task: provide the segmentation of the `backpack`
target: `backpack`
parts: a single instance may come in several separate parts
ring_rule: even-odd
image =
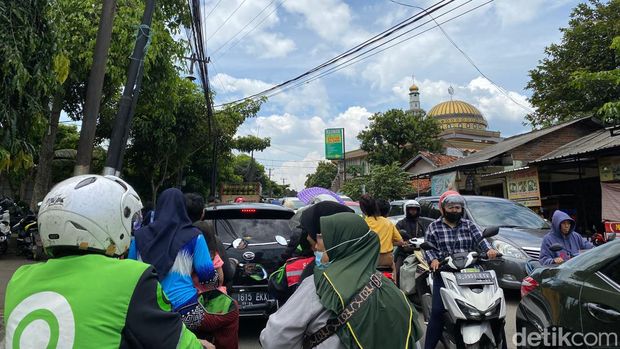
[[[270,275],[268,282],[268,287],[270,294],[274,296],[282,305],[296,289],[301,282],[301,276],[304,270],[310,263],[314,263],[315,257],[295,257],[287,260],[283,265]]]

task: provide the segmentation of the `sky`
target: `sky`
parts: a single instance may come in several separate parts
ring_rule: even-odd
[[[355,136],[369,124],[368,118],[374,113],[396,108],[408,109],[408,88],[413,82],[420,87],[421,107],[428,111],[436,104],[450,99],[447,88],[454,87],[454,99],[463,100],[477,107],[489,122],[489,130],[499,131],[505,137],[529,131],[524,118],[531,108],[526,98],[532,93],[524,88],[529,80],[528,72],[544,57],[544,47],[562,40],[559,28],[567,26],[571,10],[579,2],[566,0],[496,0],[485,5],[486,0],[457,0],[434,14],[440,23],[477,6],[481,7],[441,25],[456,44],[497,87],[481,74],[450,42],[432,21],[403,36],[412,38],[378,54],[326,76],[272,97],[264,104],[256,117],[247,120],[238,131],[239,136],[251,134],[271,138],[271,148],[254,154],[258,161],[272,170],[272,179],[298,190],[303,188],[307,173],[313,173],[317,162],[324,159],[324,128],[345,127],[347,150],[357,149],[360,145]],[[210,66],[211,85],[216,94],[215,105],[242,98],[261,91],[306,71],[415,14],[421,10],[396,4],[388,0],[365,1],[321,0],[227,0],[214,7],[218,0],[206,1],[208,49],[212,62]],[[398,0],[404,3],[427,8],[438,1]]]
[[[444,30],[460,49],[470,58],[471,62],[452,44],[429,17],[394,34],[412,30],[390,44],[408,39],[388,49],[317,79],[269,98],[256,117],[247,120],[238,130],[237,136],[252,135],[271,138],[271,148],[254,154],[257,160],[271,170],[272,180],[290,185],[295,190],[303,189],[307,174],[314,172],[318,161],[324,160],[324,128],[345,128],[346,151],[359,148],[357,134],[369,124],[368,118],[375,113],[395,108],[408,109],[408,88],[413,82],[420,87],[421,107],[428,111],[436,104],[450,99],[447,88],[454,87],[454,99],[466,101],[479,109],[487,120],[489,130],[498,131],[505,137],[529,131],[524,116],[532,109],[526,98],[532,94],[525,88],[529,79],[528,73],[545,57],[544,47],[562,40],[559,28],[568,26],[570,12],[580,1],[570,0],[457,0],[432,14]],[[207,50],[211,60],[209,73],[216,106],[257,93],[309,70],[402,21],[419,13],[419,9],[404,6],[384,0],[203,0],[206,22]],[[437,0],[397,0],[403,3],[426,8],[443,1]]]

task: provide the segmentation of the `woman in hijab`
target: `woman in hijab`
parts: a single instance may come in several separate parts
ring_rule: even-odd
[[[417,315],[405,296],[392,282],[376,273],[376,266],[379,253],[379,239],[369,228],[362,218],[353,213],[338,213],[320,218],[320,231],[316,236],[315,256],[316,262],[314,277],[305,279],[286,304],[270,317],[260,337],[262,346],[269,349],[290,348],[401,348],[406,349],[416,347],[416,342],[421,336],[421,331],[416,321]],[[324,330],[328,320],[338,317],[351,301],[359,297],[363,293],[367,296],[343,325],[338,327],[335,333],[325,332],[324,340],[320,342],[310,340],[317,331]],[[367,289],[372,285],[373,291],[360,293],[361,289]],[[378,282],[372,283],[371,277]]]
[[[172,306],[173,311],[179,312],[185,325],[192,331],[200,333],[214,328],[209,316],[204,307],[204,302],[193,283],[192,274],[197,274],[200,283],[218,286],[218,276],[214,268],[206,242],[199,229],[193,226],[191,221],[187,214],[184,195],[179,189],[171,188],[162,192],[157,201],[153,222],[134,233],[135,238],[130,245],[129,258],[139,260],[154,266],[158,274],[162,287]],[[231,313],[231,318],[236,320],[226,321],[226,326],[218,329],[215,335],[215,344],[217,348],[238,348],[238,309],[235,313]]]

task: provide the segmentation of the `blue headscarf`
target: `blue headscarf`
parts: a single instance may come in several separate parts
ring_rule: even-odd
[[[158,199],[155,212],[155,218],[152,223],[140,229],[135,232],[135,242],[139,253],[143,261],[154,266],[158,274],[160,281],[167,275],[173,264],[180,249],[187,243],[200,234],[200,231],[194,227],[186,212],[185,200],[182,191],[173,187],[162,192]]]

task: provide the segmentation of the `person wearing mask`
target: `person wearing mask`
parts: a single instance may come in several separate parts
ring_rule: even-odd
[[[200,283],[218,286],[218,275],[214,268],[205,239],[199,229],[193,226],[191,221],[187,214],[184,195],[181,191],[175,188],[170,188],[163,191],[157,201],[153,223],[136,231],[129,252],[129,258],[139,260],[154,266],[158,273],[164,291],[170,300],[173,310],[180,313],[183,321],[188,328],[196,333],[209,332],[209,315],[204,306],[209,301],[201,298],[199,292],[194,286],[192,274],[196,274]],[[216,348],[234,348],[238,346],[238,327],[233,326],[225,329],[219,329],[216,338]]]
[[[315,250],[317,235],[319,231],[319,226],[320,218],[343,212],[353,213],[354,211],[346,206],[334,201],[323,201],[301,208],[291,220],[296,221],[297,228],[291,240],[296,242],[290,243],[288,248],[290,255],[287,254],[285,270],[286,275],[292,277],[287,277],[282,280],[287,282],[277,282],[270,277],[270,290],[279,301],[283,305],[295,291],[301,282],[309,276],[313,275],[314,269]]]
[[[391,267],[394,275],[396,275],[393,257],[393,252],[394,246],[401,246],[405,244],[399,232],[391,221],[380,214],[378,205],[372,197],[366,194],[360,198],[360,208],[365,216],[365,220],[369,227],[373,231],[379,236],[380,242],[380,254],[378,262],[378,267]]]
[[[417,323],[417,314],[402,292],[391,282],[376,271],[376,267],[380,245],[378,236],[372,232],[361,217],[353,213],[337,213],[319,218],[316,240],[310,241],[315,245],[316,263],[313,277],[306,278],[284,306],[270,316],[267,323],[260,336],[261,345],[267,349],[309,348],[314,347],[319,349],[334,348],[414,348],[422,333]],[[339,321],[331,320],[337,317]]]
[[[438,248],[425,251],[425,256],[430,265],[431,271],[435,273],[433,280],[433,291],[431,312],[425,336],[425,349],[434,349],[440,340],[443,329],[445,308],[441,298],[440,289],[445,286],[439,273],[440,261],[455,253],[472,251],[478,249],[487,253],[488,259],[496,259],[497,251],[491,248],[489,243],[484,239],[480,230],[472,221],[463,218],[465,199],[457,191],[447,191],[440,196],[439,205],[442,216],[430,224],[425,234],[425,240]],[[503,348],[507,347],[504,334]]]
[[[406,217],[397,222],[396,227],[405,241],[407,241],[412,238],[423,238],[426,230],[431,221],[430,219],[424,218],[420,218],[420,214],[421,208],[419,203],[415,200],[408,200],[404,205],[405,216]],[[413,252],[413,248],[406,246],[397,247],[395,254],[395,260],[396,280],[400,280],[398,276],[405,259]]]
[[[542,265],[560,264],[579,254],[580,250],[586,250],[595,247],[592,243],[584,239],[579,233],[575,232],[575,221],[567,214],[557,209],[552,216],[552,228],[550,232],[545,235],[542,242],[539,260]],[[562,246],[562,250],[555,252],[550,249],[551,246],[557,243]]]
[[[132,260],[119,260],[127,251],[130,244],[132,222],[139,218],[142,205],[139,196],[129,184],[114,176],[89,175],[71,177],[59,183],[46,195],[39,210],[38,221],[43,246],[50,259],[46,262],[22,266],[13,275],[7,286],[4,309],[5,343],[6,348],[43,348],[47,347],[80,348],[214,348],[209,342],[199,340],[184,325],[179,314],[171,311],[170,304],[158,281],[158,274],[152,266]]]

